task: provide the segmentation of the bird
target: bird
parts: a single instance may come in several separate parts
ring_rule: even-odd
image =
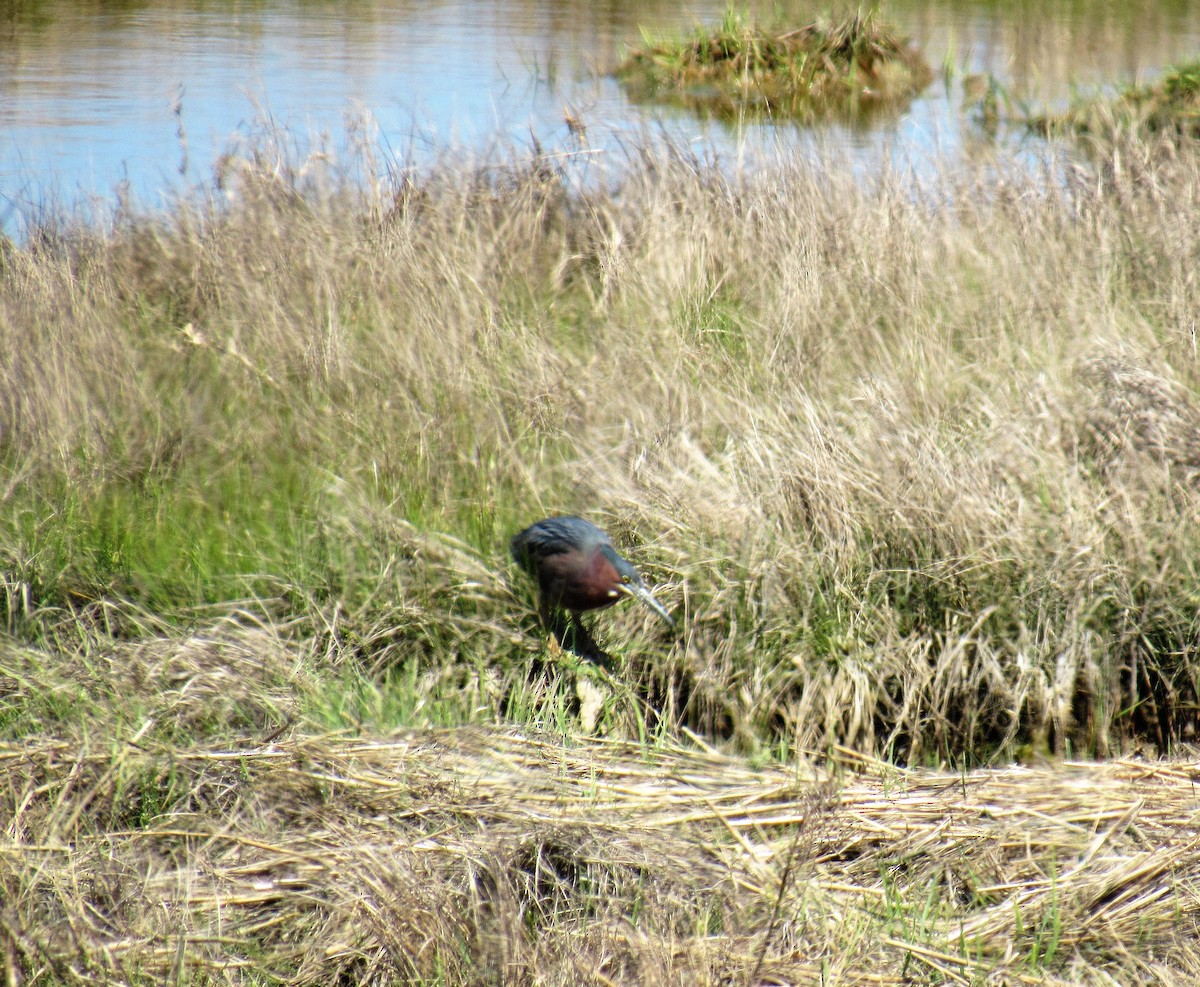
[[[553,611],[559,607],[568,611],[576,628],[582,630],[580,612],[609,607],[627,596],[639,599],[673,627],[675,623],[668,611],[654,597],[635,568],[617,553],[608,535],[593,523],[577,516],[556,516],[540,520],[516,534],[511,541],[511,555],[518,565],[537,582],[539,593],[539,609],[543,624],[549,628]]]

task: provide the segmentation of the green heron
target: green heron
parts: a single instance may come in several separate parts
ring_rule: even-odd
[[[570,611],[575,627],[581,627],[579,612],[611,606],[624,596],[637,597],[674,627],[674,622],[667,610],[656,600],[634,567],[617,553],[609,537],[597,526],[578,517],[567,516],[542,519],[513,537],[510,550],[514,559],[538,584],[540,613],[544,624],[549,628],[551,614],[556,606]]]

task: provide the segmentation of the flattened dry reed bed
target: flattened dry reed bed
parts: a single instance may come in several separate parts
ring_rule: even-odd
[[[1132,760],[958,773],[899,769],[842,750],[818,768],[806,761],[758,767],[714,751],[474,728],[363,738],[294,735],[262,744],[166,746],[134,738],[78,746],[44,738],[0,746],[0,950],[10,983],[457,983],[620,984],[1193,983],[1200,970],[1200,810],[1195,763]],[[158,811],[133,820],[130,805],[157,797]]]

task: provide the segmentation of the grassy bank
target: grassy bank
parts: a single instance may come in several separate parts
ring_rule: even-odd
[[[1177,753],[1194,736],[1197,698],[1197,246],[1200,188],[1192,152],[1128,144],[1106,159],[1050,176],[944,175],[925,193],[903,174],[863,178],[783,160],[735,173],[672,148],[634,147],[623,161],[498,154],[487,164],[450,161],[358,191],[332,165],[264,146],[253,160],[227,162],[220,198],[155,214],[126,208],[108,224],[52,219],[0,253],[0,572],[0,755],[4,756],[0,956],[10,982],[494,982],[521,968],[532,982],[576,983],[583,962],[599,982],[652,983],[814,978],[1024,982],[1194,981],[1195,849],[1173,827],[1187,817],[1187,769],[1084,768],[1079,793],[1063,769],[970,775],[966,769],[1013,759]],[[648,611],[620,607],[595,619],[613,668],[586,666],[549,650],[505,547],[510,533],[547,512],[580,512],[603,524],[681,621],[675,638]],[[939,820],[915,846],[855,829],[908,785],[921,792],[909,808]],[[573,758],[565,776],[598,779],[576,800],[529,760]],[[675,779],[613,803],[600,778],[633,792],[642,762]],[[1007,792],[1050,828],[1031,843],[1024,815],[996,808]],[[678,819],[657,807],[688,776]],[[1170,818],[1142,813],[1147,797],[1167,799]],[[583,740],[580,705],[606,739]],[[612,812],[637,830],[615,840]],[[759,803],[779,818],[744,824]]]
[[[603,725],[619,735],[659,722],[766,748],[847,746],[922,761],[1004,757],[1021,747],[1089,755],[1188,738],[1195,724],[1197,414],[1193,221],[1200,209],[1190,162],[1125,148],[1121,165],[1059,185],[1019,175],[1000,184],[948,175],[936,202],[914,194],[900,175],[864,182],[780,162],[734,178],[708,163],[649,149],[612,167],[613,186],[587,192],[552,159],[445,165],[360,197],[317,163],[258,162],[225,176],[230,199],[156,216],[125,214],[110,228],[49,224],[3,257],[3,620],[12,639],[43,648],[96,633],[122,638],[241,610],[295,638],[319,640],[337,674],[444,676],[448,693],[431,696],[451,719],[504,719],[498,701],[458,701],[461,676],[514,688],[541,647],[526,586],[506,557],[507,536],[544,512],[581,512],[603,523],[683,621],[679,639],[667,637],[648,612],[619,608],[596,621],[619,656],[619,681]]]

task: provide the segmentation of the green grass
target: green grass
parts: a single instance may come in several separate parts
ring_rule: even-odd
[[[270,462],[271,474],[238,462],[215,463],[202,475],[165,477],[148,483],[115,478],[88,490],[63,484],[58,490],[31,491],[28,502],[15,504],[8,537],[34,565],[27,578],[43,588],[43,603],[82,603],[111,597],[130,598],[162,614],[178,613],[211,601],[270,592],[270,581],[282,578],[313,585],[326,582],[328,569],[344,572],[354,568],[347,557],[330,558],[334,548],[321,539],[310,505],[320,497],[318,472]]]

